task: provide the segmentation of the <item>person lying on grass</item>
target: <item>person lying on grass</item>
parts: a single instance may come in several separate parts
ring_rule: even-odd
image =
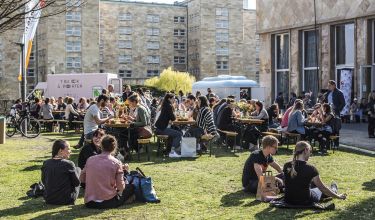
[[[293,160],[285,164],[283,169],[285,181],[285,200],[288,204],[299,205],[307,205],[313,202],[319,202],[322,198],[327,197],[342,199],[346,199],[346,194],[337,194],[338,186],[334,183],[331,184],[331,188],[326,187],[322,182],[320,178],[318,170],[314,166],[307,163],[308,160],[311,154],[311,148],[310,144],[304,141],[299,141],[296,145],[293,156]],[[315,185],[312,187],[309,185]]]
[[[276,176],[276,180],[281,188],[283,184],[282,175],[283,175],[281,166],[276,162],[274,160],[272,156],[277,152],[278,145],[279,141],[274,136],[269,135],[262,138],[262,142],[263,150],[256,150],[252,152],[250,156],[246,161],[243,169],[242,182],[243,188],[245,192],[256,193],[258,185],[259,177],[263,175],[266,171],[269,165],[280,173]]]
[[[71,161],[67,159],[70,157],[70,146],[68,142],[63,140],[57,140],[53,143],[52,150],[52,159],[45,160],[41,169],[42,173],[41,176],[42,182],[45,187],[44,196],[43,194],[44,199],[47,204],[62,205],[67,205],[74,204],[78,196],[79,192],[79,186],[80,184],[79,177],[81,170],[79,167],[75,167],[75,164]]]
[[[128,164],[122,165],[122,163],[111,154],[116,151],[117,143],[116,138],[110,135],[105,135],[102,139],[101,143],[102,149],[102,153],[89,158],[81,174],[80,179],[82,183],[85,183],[85,191],[84,200],[86,207],[91,208],[103,209],[114,208],[120,206],[130,199],[134,198],[134,187],[130,184],[125,185],[124,174],[128,172],[129,168]]]

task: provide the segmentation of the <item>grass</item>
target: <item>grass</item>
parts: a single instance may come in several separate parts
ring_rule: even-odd
[[[129,164],[133,170],[138,166],[142,168],[146,175],[150,175],[153,179],[158,196],[161,200],[161,204],[143,204],[137,203],[110,210],[91,210],[84,207],[82,195],[74,205],[68,206],[60,206],[46,205],[42,198],[32,199],[27,198],[25,194],[31,184],[40,180],[40,168],[43,161],[50,157],[50,149],[53,141],[59,138],[68,139],[73,147],[77,142],[79,136],[65,135],[46,134],[35,139],[25,139],[20,137],[7,139],[7,143],[0,146],[0,219],[113,219],[257,219],[291,219],[295,218],[308,219],[374,219],[375,213],[375,158],[354,153],[340,152],[323,157],[319,156],[312,157],[310,162],[317,167],[323,180],[327,183],[335,180],[339,185],[340,191],[348,193],[348,199],[344,201],[335,200],[336,211],[288,210],[271,208],[268,204],[255,201],[255,196],[241,192],[241,177],[243,165],[249,154],[248,152],[239,153],[235,156],[229,152],[218,150],[215,157],[204,155],[196,159],[178,159],[156,158],[154,153],[150,163],[146,161],[144,156],[139,164],[135,161]],[[290,159],[291,151],[282,147],[275,157],[281,165]],[[71,159],[76,162],[79,150],[74,150]]]

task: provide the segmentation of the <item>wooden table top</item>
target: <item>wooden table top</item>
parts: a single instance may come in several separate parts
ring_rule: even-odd
[[[130,124],[128,123],[119,123],[115,124],[111,123],[107,123],[103,124],[107,127],[118,128],[129,128],[130,126]]]
[[[242,123],[251,124],[263,124],[264,122],[265,121],[260,119],[244,118],[236,118],[236,120]]]
[[[320,122],[305,122],[305,125],[308,126],[322,127],[324,125]]]
[[[175,125],[191,125],[196,124],[196,121],[192,120],[184,121],[175,120],[177,121],[173,121],[172,124]]]

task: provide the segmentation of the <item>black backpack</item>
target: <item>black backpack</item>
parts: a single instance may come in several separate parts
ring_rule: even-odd
[[[28,197],[35,198],[40,197],[38,196],[43,196],[45,188],[43,184],[40,181],[39,183],[35,183],[30,186],[30,190],[26,193]]]

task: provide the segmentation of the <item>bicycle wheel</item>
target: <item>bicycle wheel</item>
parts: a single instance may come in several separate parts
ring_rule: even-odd
[[[41,131],[41,127],[40,124],[36,119],[32,118],[24,117],[20,123],[19,127],[22,134],[24,136],[28,138],[33,138],[38,137]]]
[[[17,123],[15,117],[11,115],[7,115],[6,118],[6,135],[9,137],[11,137],[16,133],[17,129]]]

